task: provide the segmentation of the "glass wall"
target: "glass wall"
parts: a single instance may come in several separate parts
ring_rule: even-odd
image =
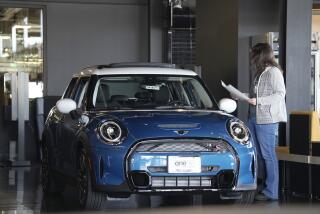
[[[29,98],[43,97],[43,22],[43,13],[41,9],[31,8],[14,8],[0,7],[0,76],[6,73],[22,71],[29,73]]]

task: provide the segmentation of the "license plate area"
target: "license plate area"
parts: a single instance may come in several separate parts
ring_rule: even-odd
[[[168,173],[174,174],[183,173],[201,173],[201,157],[196,157],[176,156],[168,156]]]

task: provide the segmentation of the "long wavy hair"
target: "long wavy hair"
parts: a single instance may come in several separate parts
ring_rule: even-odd
[[[259,74],[263,72],[266,68],[267,67],[273,66],[279,68],[281,71],[282,73],[282,70],[280,66],[276,61],[273,52],[272,47],[267,43],[258,43],[251,49],[250,54],[250,62],[252,71],[256,74]]]

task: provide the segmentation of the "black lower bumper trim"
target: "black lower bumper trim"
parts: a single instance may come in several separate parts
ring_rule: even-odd
[[[107,185],[96,185],[93,187],[95,191],[101,192],[112,193],[132,193],[132,191],[126,183],[123,183],[123,184],[115,186]]]

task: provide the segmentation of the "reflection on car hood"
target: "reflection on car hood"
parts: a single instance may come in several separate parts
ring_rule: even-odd
[[[98,121],[101,122],[108,120],[115,120],[120,121],[122,125],[126,128],[129,134],[137,140],[144,139],[161,138],[184,137],[203,137],[207,138],[212,137],[216,138],[221,137],[221,138],[226,134],[226,121],[233,116],[216,111],[199,111],[177,110],[167,111],[112,111],[101,113],[95,115],[94,124]]]

